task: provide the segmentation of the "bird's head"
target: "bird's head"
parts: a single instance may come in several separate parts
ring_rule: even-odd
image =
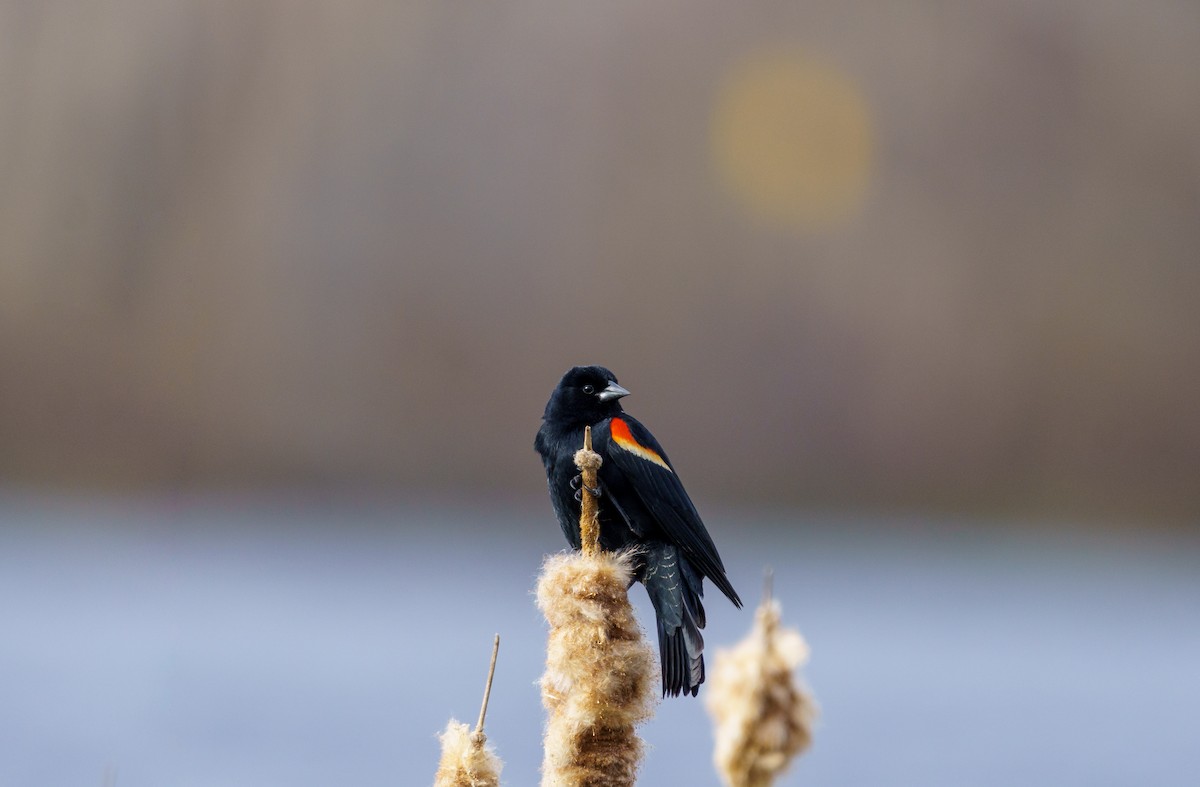
[[[545,410],[544,419],[569,423],[592,424],[623,411],[618,401],[630,392],[620,386],[612,372],[601,366],[577,366],[568,371],[562,378],[550,397]]]

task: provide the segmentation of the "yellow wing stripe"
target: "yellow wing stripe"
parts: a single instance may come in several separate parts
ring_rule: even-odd
[[[655,451],[638,443],[632,434],[627,423],[622,418],[613,418],[610,425],[610,429],[613,440],[620,448],[655,464],[671,473],[671,469],[664,459]]]

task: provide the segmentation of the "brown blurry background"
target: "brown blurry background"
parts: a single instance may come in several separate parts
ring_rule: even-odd
[[[7,486],[128,492],[271,487],[368,488],[408,495],[544,494],[531,442],[546,397],[562,371],[577,361],[607,364],[634,393],[628,408],[653,427],[700,498],[743,504],[912,508],[1129,521],[1194,521],[1200,511],[1200,92],[1200,5],[1165,0],[1143,3],[752,2],[470,3],[438,2],[5,3],[0,9],[0,472]]]

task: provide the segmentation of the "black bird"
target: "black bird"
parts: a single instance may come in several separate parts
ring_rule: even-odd
[[[705,625],[702,579],[709,578],[739,609],[743,604],[729,581],[715,546],[667,456],[649,430],[622,410],[620,399],[629,394],[610,371],[600,366],[574,367],[564,375],[548,401],[534,446],[545,464],[551,501],[565,536],[574,550],[581,547],[579,523],[582,481],[573,456],[583,445],[585,426],[592,426],[593,449],[604,459],[598,473],[600,546],[608,552],[636,546],[635,579],[644,583],[656,613],[664,695],[696,694],[705,677],[701,630]]]

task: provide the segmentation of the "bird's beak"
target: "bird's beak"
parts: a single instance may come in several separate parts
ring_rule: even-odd
[[[630,394],[630,392],[614,382],[610,382],[606,388],[599,392],[598,397],[601,402],[607,402],[619,399]]]

